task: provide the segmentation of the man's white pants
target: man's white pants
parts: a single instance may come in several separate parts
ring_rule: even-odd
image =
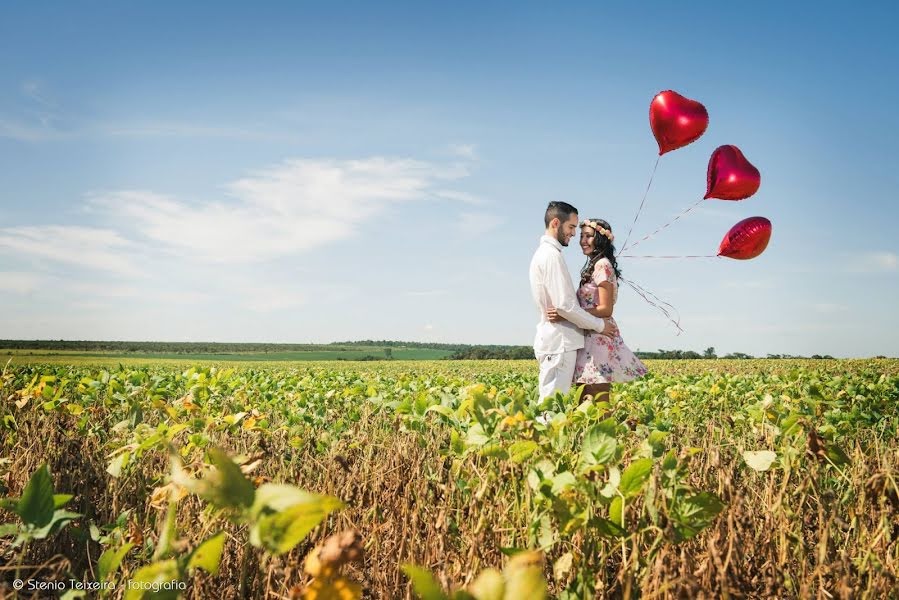
[[[557,391],[567,393],[571,388],[576,363],[577,349],[562,353],[552,354],[537,353],[536,357],[539,364],[539,386],[540,400],[553,395]]]

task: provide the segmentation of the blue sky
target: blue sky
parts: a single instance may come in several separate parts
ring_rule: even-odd
[[[683,335],[635,295],[623,289],[615,312],[626,341],[634,349],[717,347],[719,352],[829,354],[840,356],[899,355],[899,318],[892,307],[899,292],[896,143],[899,136],[896,23],[899,10],[886,3],[860,7],[834,3],[740,5],[645,3],[638,7],[534,3],[323,3],[319,4],[89,3],[5,6],[0,26],[0,338],[318,342],[371,338],[530,345],[535,319],[527,282],[527,266],[542,230],[542,214],[548,200],[568,200],[586,216],[606,218],[623,240],[658,152],[646,118],[652,95],[669,87],[706,104],[710,127],[700,141],[663,157],[635,235],[646,233],[704,195],[707,157],[720,144],[736,144],[763,174],[760,191],[743,202],[711,201],[657,238],[640,246],[641,254],[713,254],[729,226],[748,216],[767,216],[774,224],[768,251],[754,261],[621,259],[624,274],[678,307]],[[578,247],[565,253],[573,274],[583,263]]]

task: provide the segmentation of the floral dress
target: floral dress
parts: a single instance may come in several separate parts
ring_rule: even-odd
[[[629,381],[647,374],[647,369],[643,364],[624,343],[620,333],[613,338],[588,331],[584,348],[578,350],[574,375],[574,382],[578,384],[598,384]],[[599,284],[606,281],[611,282],[613,303],[617,302],[618,282],[609,259],[603,258],[596,262],[592,279],[579,287],[577,294],[580,306],[585,309],[594,308],[598,303],[598,294]]]

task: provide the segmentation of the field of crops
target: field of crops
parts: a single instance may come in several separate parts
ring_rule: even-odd
[[[9,364],[0,379],[0,497],[0,594],[12,592],[14,580],[94,588],[67,596],[227,598],[461,598],[522,600],[528,598],[707,597],[886,598],[899,587],[899,360],[649,361],[650,376],[615,389],[607,402],[582,402],[576,392],[537,405],[535,364],[530,361],[329,363],[293,365],[190,366],[171,364]],[[24,589],[21,596],[47,597],[48,592]]]
[[[121,352],[83,351],[36,349],[23,350],[15,349],[0,349],[0,363],[4,364],[10,359],[13,363],[82,364],[95,364],[99,362],[122,360],[132,363],[144,364],[157,362],[176,361],[200,363],[207,362],[225,363],[311,361],[382,360],[386,358],[384,347],[361,347],[336,350],[313,350],[269,352],[194,353],[160,352]],[[446,358],[453,353],[449,350],[425,348],[390,348],[390,358],[398,360],[437,360]]]

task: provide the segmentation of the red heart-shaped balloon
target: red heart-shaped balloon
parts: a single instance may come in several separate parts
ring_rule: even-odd
[[[710,157],[707,174],[707,191],[704,198],[713,198],[725,200],[741,200],[749,197],[756,193],[760,185],[760,171],[748,161],[740,150],[735,145],[723,145],[716,149]]]
[[[659,146],[659,155],[682,147],[691,143],[699,138],[705,131],[708,125],[708,114],[705,107],[701,103],[687,98],[671,90],[659,92],[652,100],[650,107],[650,125]]]
[[[721,241],[717,255],[741,260],[751,259],[760,255],[766,248],[770,239],[773,224],[765,217],[750,217],[739,222],[731,228]]]

